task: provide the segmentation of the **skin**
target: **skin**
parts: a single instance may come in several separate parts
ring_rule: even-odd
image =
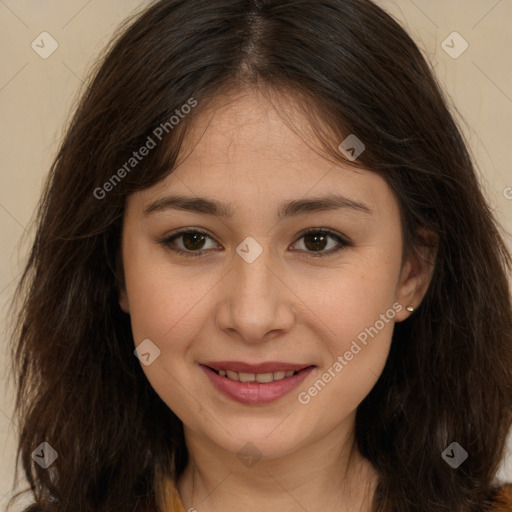
[[[199,116],[189,137],[187,156],[174,172],[155,185],[128,197],[124,218],[122,244],[125,287],[120,293],[120,306],[130,316],[136,346],[148,337],[162,351],[152,364],[142,368],[160,398],[182,419],[190,461],[177,486],[186,510],[194,506],[199,512],[279,510],[283,512],[370,510],[370,497],[376,483],[376,472],[354,447],[354,421],[357,407],[374,386],[384,366],[390,347],[393,325],[410,315],[405,306],[420,304],[431,278],[431,267],[413,255],[402,261],[402,233],[398,203],[386,182],[375,173],[332,164],[317,153],[283,122],[279,114],[260,93],[246,91],[215,107],[212,114]],[[252,362],[279,361],[317,365],[304,384],[273,403],[258,405],[240,404],[217,392],[198,365],[199,361],[230,360]],[[308,390],[361,333],[376,322],[396,302],[402,309],[308,404],[299,403],[297,393]],[[275,216],[281,202],[326,195],[335,192],[366,205],[372,212],[346,208],[329,211],[311,212],[276,222]],[[169,209],[143,214],[146,207],[170,193],[206,197],[229,203],[235,212],[232,218]],[[203,258],[176,254],[159,241],[182,228],[194,228],[210,235],[198,249],[207,252]],[[307,228],[329,228],[354,244],[328,256],[329,250],[338,246],[337,240],[328,237],[323,246],[307,240],[300,233]],[[254,262],[248,263],[234,251],[247,236],[253,237],[264,251]],[[263,455],[250,468],[236,455],[249,442]],[[181,237],[173,245],[184,250],[195,246]],[[307,256],[324,252],[324,257]]]

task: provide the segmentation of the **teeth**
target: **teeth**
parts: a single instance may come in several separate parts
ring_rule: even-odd
[[[265,373],[263,374],[257,374],[256,377],[256,381],[260,383],[268,383],[273,382],[274,378],[273,373]]]
[[[231,380],[238,381],[246,383],[247,382],[270,383],[276,380],[281,380],[292,376],[298,372],[294,371],[278,371],[258,374],[242,372],[237,372],[230,370],[225,370],[219,369],[218,373],[221,377],[225,377]]]
[[[227,375],[227,379],[228,378],[232,380],[238,381],[240,380],[238,372],[233,371],[229,370],[226,371]]]

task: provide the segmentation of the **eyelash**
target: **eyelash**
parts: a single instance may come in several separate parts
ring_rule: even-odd
[[[327,251],[311,252],[313,251],[306,251],[306,257],[314,257],[312,258],[327,257],[333,255],[348,247],[352,247],[353,243],[331,230],[323,228],[309,228],[301,233],[297,241],[306,236],[313,233],[316,234],[327,235],[334,239],[339,243],[338,247]],[[196,234],[205,235],[213,240],[217,243],[208,233],[199,230],[187,228],[173,234],[158,241],[161,244],[170,250],[176,253],[181,254],[187,257],[205,257],[210,250],[186,251],[175,247],[171,244],[176,239],[185,234]],[[304,252],[300,250],[297,252]]]

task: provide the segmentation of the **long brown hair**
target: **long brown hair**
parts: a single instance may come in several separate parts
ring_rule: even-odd
[[[376,385],[358,408],[355,431],[358,447],[380,474],[374,505],[378,511],[473,511],[493,497],[496,475],[512,420],[512,309],[508,278],[512,264],[496,222],[481,192],[471,158],[430,66],[411,39],[393,18],[368,0],[215,0],[161,0],[124,25],[92,76],[53,164],[39,206],[35,238],[17,294],[19,310],[14,332],[13,357],[17,386],[16,416],[21,429],[18,455],[36,501],[25,511],[161,511],[161,482],[166,474],[176,480],[188,461],[181,422],[152,389],[135,355],[129,317],[118,306],[118,290],[122,280],[119,243],[126,196],[156,183],[171,172],[189,125],[209,100],[229,86],[261,87],[303,98],[304,111],[317,131],[324,127],[325,155],[342,162],[345,158],[336,146],[349,134],[355,134],[367,147],[355,163],[382,175],[400,202],[406,252],[423,243],[420,228],[432,230],[440,237],[433,279],[421,307],[407,320],[396,325],[388,361]],[[162,125],[167,126],[154,150],[124,173],[119,171]],[[468,452],[468,459],[455,471],[440,455],[454,440]],[[45,441],[60,455],[47,470],[33,460],[32,452]],[[175,125],[169,121],[192,98],[198,105]]]

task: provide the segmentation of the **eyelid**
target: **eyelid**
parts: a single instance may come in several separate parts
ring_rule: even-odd
[[[171,243],[177,238],[181,235],[188,233],[195,233],[205,235],[210,238],[218,245],[220,245],[217,241],[213,235],[203,228],[197,228],[192,226],[190,227],[182,228],[170,234],[165,236],[156,242],[163,245],[163,246],[176,253],[194,257],[206,256],[212,250],[186,251],[172,246]]]
[[[338,253],[344,249],[354,246],[353,242],[347,237],[329,228],[316,227],[310,227],[298,233],[295,240],[292,244],[293,246],[303,237],[311,233],[320,233],[329,236],[338,242],[338,247],[325,251],[306,251],[294,249],[291,251],[296,252],[301,256],[308,257],[327,257]],[[197,257],[206,256],[212,251],[211,249],[192,251],[180,249],[172,246],[171,243],[181,235],[189,233],[194,233],[207,236],[213,240],[218,245],[220,245],[212,234],[202,228],[196,228],[194,226],[183,228],[164,237],[157,242],[163,245],[175,253],[182,254],[186,256]]]
[[[292,245],[296,243],[305,236],[311,233],[321,233],[329,236],[337,241],[338,245],[336,248],[325,251],[320,251],[316,252],[312,251],[303,251],[297,250],[297,252],[306,256],[307,257],[327,257],[338,253],[344,249],[355,246],[354,244],[349,238],[342,234],[329,228],[324,228],[320,227],[318,228],[312,227],[314,228],[307,228],[298,233],[296,240]]]

